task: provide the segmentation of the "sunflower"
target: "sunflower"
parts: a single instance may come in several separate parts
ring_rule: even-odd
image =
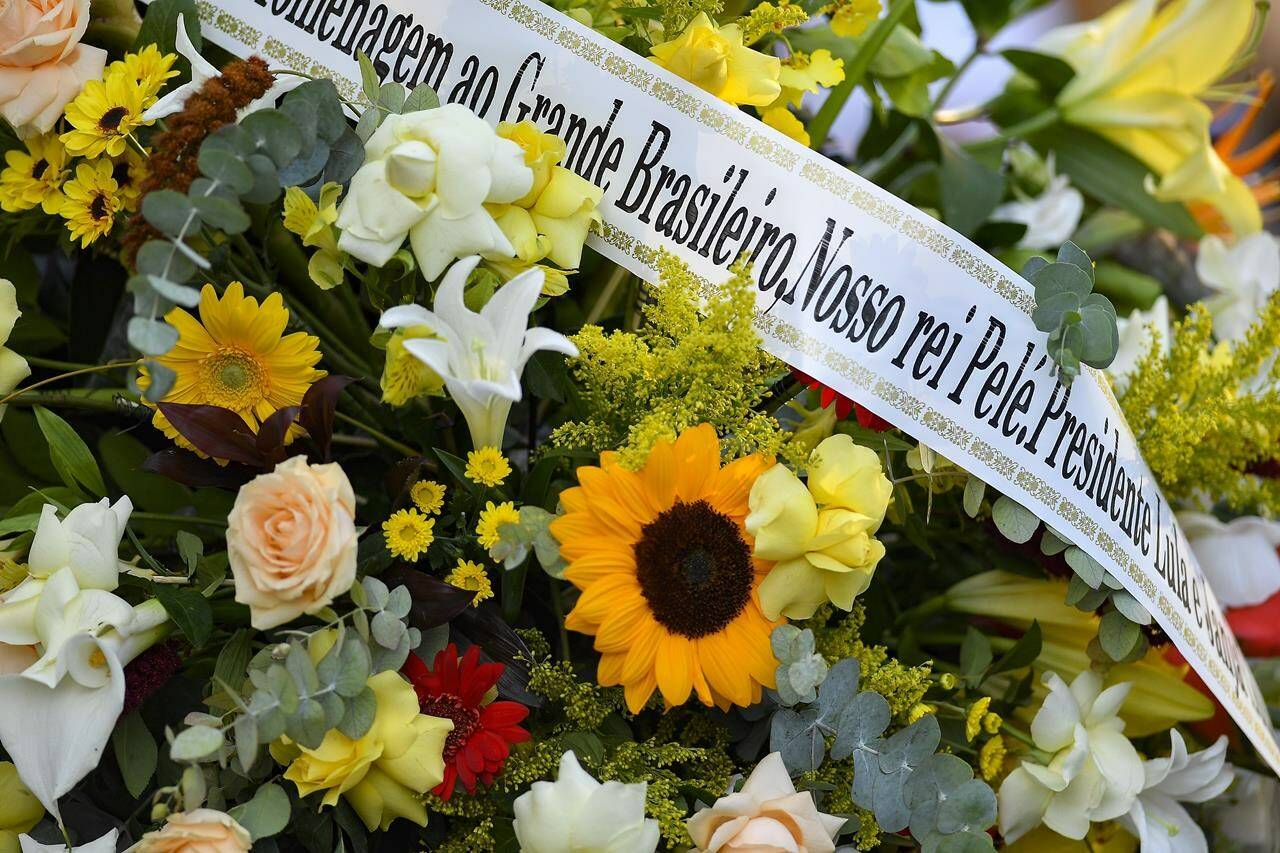
[[[141,191],[141,184],[148,173],[146,158],[130,147],[118,157],[112,159],[112,176],[116,180],[122,209],[128,213],[136,212]]]
[[[201,293],[198,320],[179,307],[170,311],[164,319],[179,330],[179,341],[158,363],[173,370],[177,378],[162,402],[213,405],[235,411],[256,432],[260,423],[281,408],[299,405],[311,384],[326,374],[314,367],[321,357],[316,337],[300,332],[283,334],[290,317],[279,293],[273,293],[260,304],[254,298],[245,296],[241,283],[232,281],[220,300],[212,285],[206,284]],[[153,416],[153,424],[181,446],[194,449],[159,410]],[[143,372],[137,383],[145,390],[151,378]],[[298,436],[298,427],[291,427],[286,442]]]
[[[726,709],[732,704],[747,706],[761,700],[763,686],[773,686],[776,663],[769,641],[774,624],[761,611],[757,589],[770,564],[752,559],[752,539],[743,527],[751,486],[773,461],[755,454],[721,467],[719,442],[712,426],[704,425],[684,431],[675,442],[655,443],[642,470],[633,473],[619,465],[615,453],[602,454],[600,467],[578,468],[579,486],[561,493],[565,514],[550,526],[569,565],[564,576],[583,592],[566,621],[567,628],[595,636],[595,649],[601,653],[597,680],[604,686],[623,685],[629,709],[639,712],[657,688],[669,707],[683,704],[693,691],[702,703]]]
[[[108,73],[106,80],[89,80],[81,92],[66,108],[65,117],[73,129],[62,134],[60,138],[70,153],[77,156],[96,157],[105,153],[115,158],[124,152],[130,132],[144,124],[142,119],[144,92],[139,82],[125,73]]]
[[[73,240],[79,240],[83,249],[111,231],[122,205],[117,183],[112,175],[112,165],[109,160],[100,159],[89,163],[81,163],[76,167],[75,176],[63,185],[64,199],[59,207],[59,213],[65,219]]]
[[[46,214],[56,214],[64,201],[61,188],[69,173],[68,162],[70,158],[56,134],[45,134],[25,139],[25,149],[13,149],[5,152],[4,158],[6,166],[0,174],[0,209],[12,213],[40,206]]]

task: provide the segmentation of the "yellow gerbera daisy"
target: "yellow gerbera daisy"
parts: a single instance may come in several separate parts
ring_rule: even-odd
[[[64,218],[73,240],[79,240],[83,249],[112,230],[116,216],[122,208],[117,183],[112,175],[112,163],[108,160],[103,159],[87,163],[81,163],[76,168],[75,177],[65,183],[62,190],[64,197],[58,211]]]
[[[167,80],[178,75],[178,71],[173,67],[177,59],[177,54],[163,54],[155,44],[149,44],[138,52],[126,54],[122,59],[111,63],[104,76],[109,78],[112,74],[118,74],[139,84],[142,95],[144,109],[154,103]]]
[[[414,484],[410,492],[410,496],[417,508],[422,512],[428,514],[436,514],[442,510],[446,487],[439,483],[429,480],[423,480]]]
[[[56,135],[51,133],[31,137],[25,141],[26,150],[14,149],[4,152],[6,166],[0,174],[0,208],[7,212],[18,212],[41,206],[45,214],[56,214],[63,203],[61,188],[69,173],[67,152]]]
[[[483,601],[493,597],[493,591],[491,582],[483,566],[475,562],[464,560],[459,560],[455,568],[445,577],[445,581],[455,587],[476,593],[473,598],[472,605],[477,606]]]
[[[434,519],[428,518],[415,509],[402,509],[392,514],[382,525],[387,547],[393,556],[410,561],[415,562],[427,551],[434,540]]]
[[[510,475],[512,470],[508,461],[496,447],[487,446],[468,453],[465,476],[474,482],[491,487],[499,485]]]
[[[500,543],[501,538],[499,531],[504,524],[520,524],[520,515],[513,502],[508,501],[495,505],[493,501],[488,501],[484,510],[480,512],[476,527],[477,539],[480,545],[486,549],[491,549]]]
[[[121,155],[126,148],[128,135],[136,128],[145,124],[142,119],[144,94],[140,84],[123,73],[108,74],[106,80],[92,80],[87,82],[83,90],[66,108],[65,117],[73,129],[62,134],[60,138],[70,153],[77,156],[96,157],[105,153],[113,157]]]
[[[726,709],[731,705],[747,706],[761,700],[763,687],[772,687],[777,663],[769,643],[773,623],[761,611],[757,589],[771,564],[752,559],[753,540],[743,527],[751,486],[773,461],[755,454],[721,467],[719,441],[711,425],[687,429],[676,441],[655,443],[642,470],[634,472],[620,466],[615,453],[602,454],[600,467],[578,468],[579,486],[560,495],[566,513],[550,525],[569,564],[564,576],[583,592],[565,623],[567,628],[595,636],[595,648],[601,655],[597,677],[602,686],[623,685],[629,709],[639,712],[657,688],[669,707],[683,704],[693,692],[702,703]]]
[[[232,281],[220,300],[212,285],[206,284],[201,293],[198,320],[181,308],[174,308],[164,318],[181,333],[177,345],[157,362],[176,371],[176,380],[162,402],[214,405],[236,411],[256,433],[261,422],[281,408],[299,405],[311,384],[326,374],[314,367],[321,358],[317,338],[302,332],[283,334],[290,317],[279,293],[270,294],[260,305],[256,299],[245,296],[242,284]],[[159,410],[153,416],[153,424],[181,446],[193,449]],[[301,433],[296,426],[290,429],[286,443]],[[137,383],[144,389],[150,384],[145,372]]]

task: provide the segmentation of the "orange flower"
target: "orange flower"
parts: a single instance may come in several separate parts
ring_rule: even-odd
[[[1269,69],[1258,77],[1256,94],[1234,124],[1218,137],[1214,144],[1214,149],[1233,174],[1249,182],[1250,188],[1264,215],[1264,221],[1274,221],[1277,215],[1274,205],[1280,200],[1280,167],[1265,174],[1257,174],[1280,153],[1280,130],[1275,131],[1246,150],[1240,150],[1275,88],[1275,77]],[[1207,205],[1194,204],[1192,210],[1198,222],[1207,232],[1223,234],[1230,230],[1217,212]],[[1219,112],[1219,118],[1226,112],[1225,108]]]
[[[595,649],[601,653],[597,680],[604,686],[622,685],[632,713],[643,709],[656,688],[669,707],[681,705],[695,692],[700,702],[726,709],[732,704],[747,706],[761,700],[763,687],[773,687],[776,663],[769,641],[773,623],[761,611],[757,588],[771,564],[752,558],[753,540],[743,526],[752,485],[773,461],[755,454],[721,467],[719,441],[713,428],[706,424],[684,431],[675,442],[655,443],[643,468],[635,473],[620,466],[614,453],[602,454],[600,467],[578,468],[579,487],[567,490],[560,496],[567,513],[550,526],[569,565],[564,576],[583,592],[566,621],[566,628],[595,636]]]

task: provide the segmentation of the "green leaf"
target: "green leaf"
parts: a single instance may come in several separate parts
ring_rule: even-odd
[[[1124,614],[1117,610],[1113,610],[1104,614],[1099,624],[1098,641],[1103,651],[1113,660],[1120,661],[1128,659],[1143,640],[1141,626],[1127,618]]]
[[[216,195],[192,197],[193,205],[207,224],[228,234],[239,234],[248,229],[251,223],[248,215],[238,203]]]
[[[259,788],[250,801],[232,809],[228,814],[250,833],[254,841],[273,836],[284,830],[288,824],[291,810],[289,798],[283,788],[273,783],[267,783]]]
[[[180,14],[184,16],[185,29],[195,49],[199,52],[203,47],[198,10],[195,0],[156,0],[147,6],[145,15],[133,43],[133,51],[137,51],[149,45],[155,45],[162,54],[175,54],[177,19]]]
[[[106,488],[99,468],[91,452],[78,433],[61,417],[41,406],[34,406],[34,413],[40,429],[48,443],[51,462],[66,485],[75,488],[81,485],[93,495],[101,497],[106,495]]]
[[[136,268],[139,274],[162,276],[173,282],[184,282],[196,273],[196,267],[166,239],[153,239],[143,244],[136,256]]]
[[[376,103],[379,109],[390,114],[400,114],[403,110],[407,97],[406,90],[402,84],[389,80],[381,85]]]
[[[1039,657],[1042,645],[1042,633],[1038,621],[1034,621],[1020,639],[1015,643],[1013,647],[994,663],[989,671],[990,676],[1028,666]]]
[[[969,517],[973,518],[977,516],[985,494],[986,484],[976,476],[970,475],[967,481],[963,492],[962,505],[965,512]]]
[[[939,184],[945,222],[963,235],[971,235],[986,221],[1004,196],[1005,176],[955,147],[949,145],[943,147]]]
[[[377,706],[377,701],[372,689],[366,686],[354,696],[348,699],[345,704],[345,712],[337,727],[345,736],[354,739],[358,739],[368,732],[372,725],[376,714]]]
[[[139,713],[135,711],[122,718],[112,734],[113,751],[129,794],[136,799],[142,795],[155,772],[158,759],[158,749],[155,739],[147,728]]]
[[[296,158],[302,149],[303,143],[302,137],[297,125],[287,114],[275,109],[263,109],[252,113],[241,120],[240,125],[253,139],[257,150],[266,153],[278,167],[282,167]],[[250,187],[246,187],[239,192],[247,192]]]
[[[149,275],[142,277],[148,286],[154,290],[161,297],[179,305],[189,308],[196,307],[200,300],[200,293],[196,288],[167,279],[157,275]],[[195,266],[175,247],[171,250],[173,258],[182,258],[184,263],[190,266]],[[130,279],[130,285],[136,279],[141,277],[136,276]],[[160,241],[151,241],[157,243]]]
[[[139,316],[130,317],[127,327],[127,337],[130,344],[143,353],[154,356],[161,356],[169,353],[179,340],[179,333],[176,328],[162,320]]]
[[[420,85],[413,89],[403,104],[402,113],[407,114],[419,111],[438,108],[441,102],[437,94],[430,86]]]
[[[198,165],[201,172],[207,177],[227,186],[239,195],[247,194],[254,186],[254,175],[241,157],[221,146],[211,146],[207,143],[202,145],[198,157]],[[144,216],[147,201],[157,194],[154,192],[149,194],[144,201]]]
[[[874,748],[890,722],[892,714],[890,706],[884,696],[873,691],[862,691],[842,711],[836,727],[836,735],[830,752],[833,759],[841,760],[869,748]]]
[[[1031,512],[1006,496],[1002,496],[994,502],[992,509],[992,518],[1002,535],[1015,543],[1024,544],[1030,540],[1040,523],[1039,519]]]
[[[1152,621],[1152,616],[1133,595],[1124,590],[1118,590],[1111,593],[1112,604],[1129,620],[1139,625],[1150,625]]]
[[[381,82],[373,62],[363,51],[359,51],[357,57],[361,74],[362,92],[368,103],[372,105],[377,103],[381,87]]]
[[[159,583],[153,585],[155,596],[162,604],[174,623],[196,650],[202,648],[213,630],[213,615],[208,601],[198,592],[192,589]]]
[[[224,744],[225,738],[219,729],[201,725],[196,725],[185,729],[177,735],[170,747],[170,757],[176,763],[199,762],[214,755]]]
[[[960,663],[962,675],[971,676],[977,675],[982,672],[992,663],[993,655],[990,642],[986,636],[972,626],[968,626],[960,651]]]
[[[1006,49],[1000,54],[1019,71],[1031,78],[1050,99],[1056,98],[1058,94],[1075,77],[1075,72],[1071,65],[1059,57],[1023,49]]]
[[[251,654],[254,631],[246,627],[237,631],[219,652],[215,665],[214,676],[228,685],[237,686],[244,682],[246,670]]]
[[[1080,579],[1091,588],[1096,590],[1102,584],[1105,573],[1105,568],[1085,552],[1074,546],[1070,546],[1064,553],[1064,559]]]
[[[198,562],[203,555],[203,542],[196,536],[188,531],[182,530],[175,535],[175,542],[179,555],[186,565],[189,574],[194,574]]]
[[[196,229],[199,225],[199,218],[187,196],[174,190],[161,189],[150,192],[144,197],[141,209],[142,214],[146,221],[167,236],[176,238],[183,234]]]

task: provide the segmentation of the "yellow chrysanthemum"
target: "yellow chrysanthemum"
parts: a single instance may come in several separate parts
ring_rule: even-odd
[[[984,718],[987,713],[992,699],[985,695],[974,702],[969,708],[966,714],[965,727],[965,736],[967,741],[972,741],[981,731]]]
[[[601,653],[597,679],[603,686],[623,685],[628,708],[638,713],[657,689],[669,707],[683,704],[693,693],[705,705],[747,706],[760,701],[764,687],[772,687],[777,663],[770,646],[770,633],[775,624],[762,614],[757,589],[770,564],[752,559],[752,539],[743,526],[752,485],[773,461],[761,455],[746,456],[721,468],[719,441],[712,426],[704,425],[684,431],[676,440],[655,442],[641,470],[632,472],[621,466],[615,453],[602,454],[600,467],[581,467],[577,473],[579,485],[560,495],[566,513],[550,525],[568,565],[564,576],[583,592],[565,623],[568,629],[595,636],[594,648]]]
[[[979,751],[979,767],[983,779],[989,782],[995,779],[1002,771],[1007,749],[1002,735],[996,735],[986,742]]]
[[[478,606],[480,602],[492,598],[494,594],[490,580],[483,566],[474,562],[460,559],[454,569],[445,577],[445,581],[455,587],[475,593],[472,602],[473,606]]]
[[[136,211],[141,193],[141,185],[148,173],[146,159],[134,149],[128,147],[121,156],[112,159],[112,177],[116,180],[122,209],[130,213]]]
[[[499,530],[502,525],[509,524],[518,524],[520,520],[520,515],[513,502],[507,501],[496,505],[491,501],[487,501],[485,509],[480,512],[476,528],[477,540],[481,546],[488,550],[499,544],[500,540]]]
[[[867,29],[880,15],[882,8],[880,0],[836,0],[831,11],[831,29],[838,36],[845,38],[856,38],[862,35]]]
[[[410,492],[411,499],[420,511],[429,515],[439,513],[442,509],[446,489],[445,485],[429,480],[423,480],[414,484]]]
[[[112,162],[102,159],[87,163],[81,163],[76,167],[75,176],[63,185],[64,198],[58,210],[65,220],[73,240],[79,240],[83,249],[112,230],[117,215],[122,208],[118,185],[112,174]]]
[[[499,486],[510,475],[512,470],[508,461],[496,447],[487,446],[468,453],[465,476],[474,482],[490,487]]]
[[[0,174],[0,209],[10,213],[23,211],[40,206],[45,214],[56,214],[63,203],[61,188],[69,173],[67,152],[55,133],[32,136],[25,141],[26,150],[13,149],[5,153],[6,166]]]
[[[434,526],[435,520],[424,515],[415,509],[403,509],[394,513],[382,525],[388,550],[393,556],[413,562],[425,554],[434,540]]]
[[[126,54],[122,59],[109,64],[104,77],[109,78],[113,75],[119,75],[138,84],[142,93],[143,109],[147,108],[156,100],[166,81],[178,75],[178,71],[173,67],[178,59],[177,54],[163,54],[155,44],[149,44],[138,52]]]
[[[63,133],[60,137],[68,152],[76,156],[97,157],[105,153],[113,158],[121,155],[126,147],[129,134],[136,128],[151,123],[142,121],[144,93],[140,83],[123,73],[109,74],[106,80],[92,80],[87,82],[83,90],[66,108],[65,117],[73,129]]]
[[[806,146],[810,145],[811,139],[803,123],[785,107],[777,107],[765,111],[761,116],[765,124],[777,130],[801,144]]]
[[[316,337],[300,332],[284,334],[290,316],[279,293],[270,294],[262,303],[244,294],[243,285],[233,281],[220,299],[212,285],[206,284],[201,293],[198,320],[181,308],[173,308],[164,319],[179,330],[180,337],[172,351],[156,360],[176,373],[176,380],[162,402],[214,405],[234,411],[256,432],[262,421],[281,408],[299,405],[312,383],[326,375],[315,367],[321,357]],[[153,416],[153,424],[181,446],[193,449],[159,410]],[[287,433],[286,442],[292,441],[301,431],[295,426]],[[145,372],[137,383],[144,389],[151,383]]]
[[[396,406],[402,406],[418,396],[443,394],[444,381],[435,371],[409,352],[404,345],[405,341],[417,338],[435,338],[434,332],[426,326],[416,326],[395,330],[387,341],[384,367],[380,382],[383,402]]]

